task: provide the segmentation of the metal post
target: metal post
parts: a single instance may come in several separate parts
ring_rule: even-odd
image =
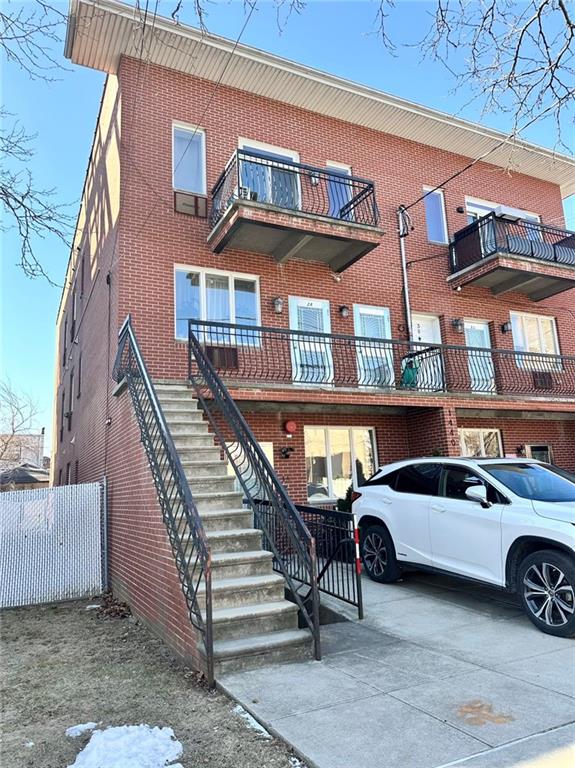
[[[109,590],[109,569],[108,546],[108,483],[107,478],[105,475],[101,484],[101,553],[102,575],[102,589],[104,592]]]
[[[405,315],[408,334],[408,339],[412,341],[412,326],[411,309],[409,293],[405,244],[405,239],[409,233],[409,217],[403,205],[397,209],[398,227],[398,232],[401,262],[403,289],[403,294]]]

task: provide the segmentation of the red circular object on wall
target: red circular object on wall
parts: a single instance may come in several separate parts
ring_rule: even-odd
[[[294,434],[297,430],[297,423],[293,420],[289,420],[284,423],[284,429],[286,433],[290,434]]]

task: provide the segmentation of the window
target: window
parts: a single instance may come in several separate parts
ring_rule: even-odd
[[[77,390],[76,397],[80,399],[81,393],[81,386],[82,364],[82,356],[80,352],[78,359],[77,382]]]
[[[548,316],[540,316],[523,313],[511,312],[510,316],[512,327],[514,349],[523,352],[533,352],[551,355],[559,355],[559,348],[556,327],[555,318]],[[518,367],[527,368],[531,367],[535,370],[549,370],[557,365],[557,361],[517,356],[516,359]]]
[[[525,446],[525,453],[526,457],[535,459],[542,462],[551,463],[553,462],[553,454],[551,446],[544,444],[533,444]]]
[[[448,234],[443,191],[442,189],[431,191],[427,188],[424,188],[424,193],[429,193],[424,197],[428,242],[442,244],[448,244]]]
[[[77,303],[76,288],[74,287],[72,294],[71,306],[72,310],[70,330],[70,342],[72,343],[74,340],[76,328],[77,310]]]
[[[228,442],[226,444],[232,455],[253,499],[262,498],[263,494],[261,493],[258,480],[254,477],[248,461],[240,444],[236,442]],[[262,450],[272,467],[274,467],[273,442],[259,442],[259,446]],[[228,460],[227,467],[227,475],[235,478],[234,489],[238,492],[244,493],[242,485],[237,477],[232,465]]]
[[[67,430],[70,431],[72,426],[72,418],[74,399],[74,373],[73,369],[70,373],[69,384],[68,410],[66,415],[67,419]]]
[[[240,161],[240,186],[246,190],[250,199],[255,201],[269,203],[284,208],[295,210],[299,209],[301,197],[299,175],[293,171],[293,163],[299,161],[298,153],[261,142],[239,139],[239,148],[245,151],[246,155]]]
[[[436,496],[438,492],[439,479],[441,472],[441,465],[434,463],[421,463],[423,464],[412,465],[401,468],[398,472],[395,484],[395,491],[399,493],[408,493],[422,495]]]
[[[442,483],[441,495],[448,498],[463,500],[467,499],[466,490],[470,487],[477,485],[485,484],[481,478],[471,471],[463,467],[452,466],[454,467],[445,467]]]
[[[206,194],[205,134],[203,130],[173,125],[173,187],[177,190],[204,195]]]
[[[63,347],[62,356],[62,366],[66,366],[67,350],[67,336],[68,330],[67,315],[64,320],[64,324],[62,342],[62,349]]]
[[[62,468],[60,468],[58,472],[58,486],[61,486],[62,484]]]
[[[65,408],[65,390],[62,390],[61,396],[60,413],[60,441],[64,440],[63,439],[64,428]]]
[[[212,271],[207,272],[199,269],[177,267],[175,273],[175,333],[177,339],[188,340],[188,319],[195,319],[255,326],[259,325],[259,286],[257,278],[241,274],[235,274]],[[241,343],[255,343],[255,335],[237,339]]]
[[[74,482],[77,483],[79,482],[79,460],[77,459],[75,460],[74,473]]]
[[[461,455],[468,457],[503,457],[501,434],[499,429],[468,429],[464,428],[458,430],[459,434]]]
[[[71,483],[71,464],[69,461],[66,466],[66,485],[70,485]]]
[[[304,432],[307,491],[309,500],[318,503],[345,498],[350,485],[356,488],[364,484],[367,478],[373,474],[376,464],[375,437],[373,428],[347,427],[305,427]]]
[[[83,252],[81,257],[80,274],[80,297],[82,298],[84,294],[85,278],[85,256]]]

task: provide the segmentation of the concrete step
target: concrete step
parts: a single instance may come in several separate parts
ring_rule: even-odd
[[[178,452],[186,449],[215,447],[214,439],[213,435],[207,434],[190,434],[186,432],[185,434],[172,434],[172,437]]]
[[[181,447],[174,441],[182,464],[193,461],[202,462],[210,462],[221,461],[221,453],[219,448],[213,443],[209,446],[187,446]]]
[[[176,423],[168,417],[167,418],[168,426],[173,439],[177,437],[187,438],[185,437],[209,436],[207,424],[201,421],[191,421],[185,424]],[[211,436],[212,442],[213,440],[213,436]]]
[[[232,671],[236,672],[271,664],[291,661],[309,659],[312,654],[312,636],[308,629],[292,629],[235,639],[214,641],[214,664],[216,678]]]
[[[231,509],[236,509],[243,506],[243,494],[235,491],[220,491],[208,493],[196,492],[194,487],[191,487],[192,492],[198,511],[201,513],[205,511]]]
[[[215,580],[212,583],[213,610],[273,602],[284,600],[284,578],[274,572],[266,575],[248,576]],[[200,587],[198,591],[201,600],[203,600],[204,587]]]
[[[184,427],[194,425],[205,425],[206,431],[208,427],[207,422],[203,419],[203,415],[201,411],[197,410],[181,410],[173,411],[166,407],[161,403],[164,414],[171,428],[178,426]]]
[[[173,397],[168,399],[160,395],[159,397],[162,408],[166,413],[183,413],[187,412],[196,413],[202,413],[202,411],[198,409],[197,400],[188,396],[183,396],[175,398]]]
[[[257,576],[264,576],[272,573],[272,553],[260,549],[234,552],[224,552],[212,553],[212,576],[213,582],[235,578]]]
[[[213,531],[217,531],[221,532],[233,529],[253,528],[253,513],[249,510],[241,508],[234,510],[218,510],[202,513],[201,517],[204,529],[207,533]]]
[[[215,641],[237,639],[244,637],[280,631],[297,629],[297,617],[298,609],[296,605],[284,599],[280,601],[230,608],[213,610],[213,635]]]
[[[226,475],[218,477],[196,477],[189,479],[191,489],[194,495],[215,494],[234,491],[235,483],[235,477]]]
[[[187,459],[183,460],[180,455],[180,460],[187,477],[191,481],[201,478],[209,478],[213,479],[217,478],[228,477],[226,461],[220,460],[191,460]]]
[[[261,531],[250,527],[241,529],[230,529],[206,531],[207,541],[212,553],[252,552],[261,549]]]

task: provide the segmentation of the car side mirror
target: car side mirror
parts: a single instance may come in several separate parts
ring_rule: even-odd
[[[466,489],[465,494],[468,499],[480,503],[484,507],[490,507],[491,505],[487,498],[487,489],[484,485],[478,484],[469,487]]]

